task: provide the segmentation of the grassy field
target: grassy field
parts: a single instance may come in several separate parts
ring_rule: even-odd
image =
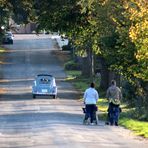
[[[4,48],[0,47],[0,53],[2,53],[6,50]]]
[[[146,138],[148,138],[148,122],[140,121],[136,120],[132,115],[133,115],[133,109],[128,108],[125,103],[121,105],[122,111],[122,113],[120,115],[119,125],[131,130],[137,135],[142,136]],[[68,76],[66,80],[66,81],[70,81],[75,87],[77,89],[80,91],[84,92],[85,89],[89,86],[90,80],[89,80],[85,78],[81,77],[81,72],[79,71],[67,71]],[[106,98],[101,98],[100,98],[97,104],[100,111],[99,118],[100,119],[105,121],[107,118],[107,114],[108,102]],[[101,94],[100,92],[99,94]],[[102,94],[104,94],[103,92]],[[101,95],[99,96],[101,97]],[[80,97],[82,97],[81,95]]]
[[[3,64],[4,60],[3,54],[6,50],[0,46],[0,64]]]

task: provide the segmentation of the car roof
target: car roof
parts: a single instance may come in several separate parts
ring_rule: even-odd
[[[54,77],[52,75],[46,74],[38,74],[37,77],[41,76],[45,76]]]

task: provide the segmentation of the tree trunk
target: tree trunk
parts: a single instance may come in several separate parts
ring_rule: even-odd
[[[110,71],[109,72],[109,82],[110,84],[111,80],[115,80],[117,85],[117,86],[121,86],[120,82],[121,84],[120,79],[121,76],[120,75],[115,73],[116,72]]]
[[[109,84],[109,73],[108,68],[105,62],[104,58],[101,58],[100,62],[101,61],[102,68],[101,69],[101,80],[100,87],[104,90],[106,90],[108,88]]]
[[[82,57],[82,75],[85,77],[90,77],[89,68],[88,64],[89,65],[88,57],[84,57],[83,59]]]
[[[94,74],[94,56],[92,52],[93,51],[89,49],[88,51],[87,49],[87,57],[85,57],[83,58],[82,67],[82,75],[87,77],[92,78]]]

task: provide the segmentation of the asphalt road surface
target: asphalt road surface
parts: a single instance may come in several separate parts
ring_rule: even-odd
[[[0,54],[0,148],[87,148],[144,148],[148,147],[147,140],[135,136],[129,131],[121,127],[106,126],[100,120],[98,126],[82,125],[83,114],[81,109],[82,105],[82,102],[78,101],[78,94],[72,86],[72,85],[63,80],[66,76],[60,62],[52,53],[53,50],[58,50],[56,46],[56,42],[47,35],[42,35],[38,36],[34,35],[15,35],[14,45],[6,45],[7,51]],[[35,76],[41,73],[48,73],[53,75],[56,77],[58,88],[58,98],[54,99],[51,97],[38,97],[35,99],[32,98],[31,87]]]

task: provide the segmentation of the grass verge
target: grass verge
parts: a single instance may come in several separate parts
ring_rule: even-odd
[[[68,76],[66,80],[67,81],[71,82],[74,86],[74,87],[80,91],[82,91],[82,92],[89,86],[90,82],[90,80],[86,78],[82,77],[81,76],[81,72],[76,70],[72,70],[74,71],[66,71],[66,72]]]
[[[119,125],[123,126],[124,127],[133,131],[136,135],[141,136],[145,138],[148,138],[148,122],[141,121],[137,120],[132,117],[133,111],[133,109],[126,108],[126,106],[124,105],[121,106],[122,110],[122,113],[120,114]],[[107,112],[106,112],[108,107],[108,103],[106,99],[101,99],[103,98],[99,99],[98,104],[97,104],[99,109],[101,112],[101,114],[99,114],[99,119],[104,120],[104,122],[107,118]]]
[[[128,129],[132,130],[132,132],[133,130],[135,134],[139,136],[144,136],[142,137],[148,138],[148,122],[140,121],[133,119],[128,118],[124,118],[122,115],[122,112],[121,114],[121,118],[120,116],[119,124],[127,128]]]
[[[0,47],[0,53],[2,53],[6,50],[4,48]]]

